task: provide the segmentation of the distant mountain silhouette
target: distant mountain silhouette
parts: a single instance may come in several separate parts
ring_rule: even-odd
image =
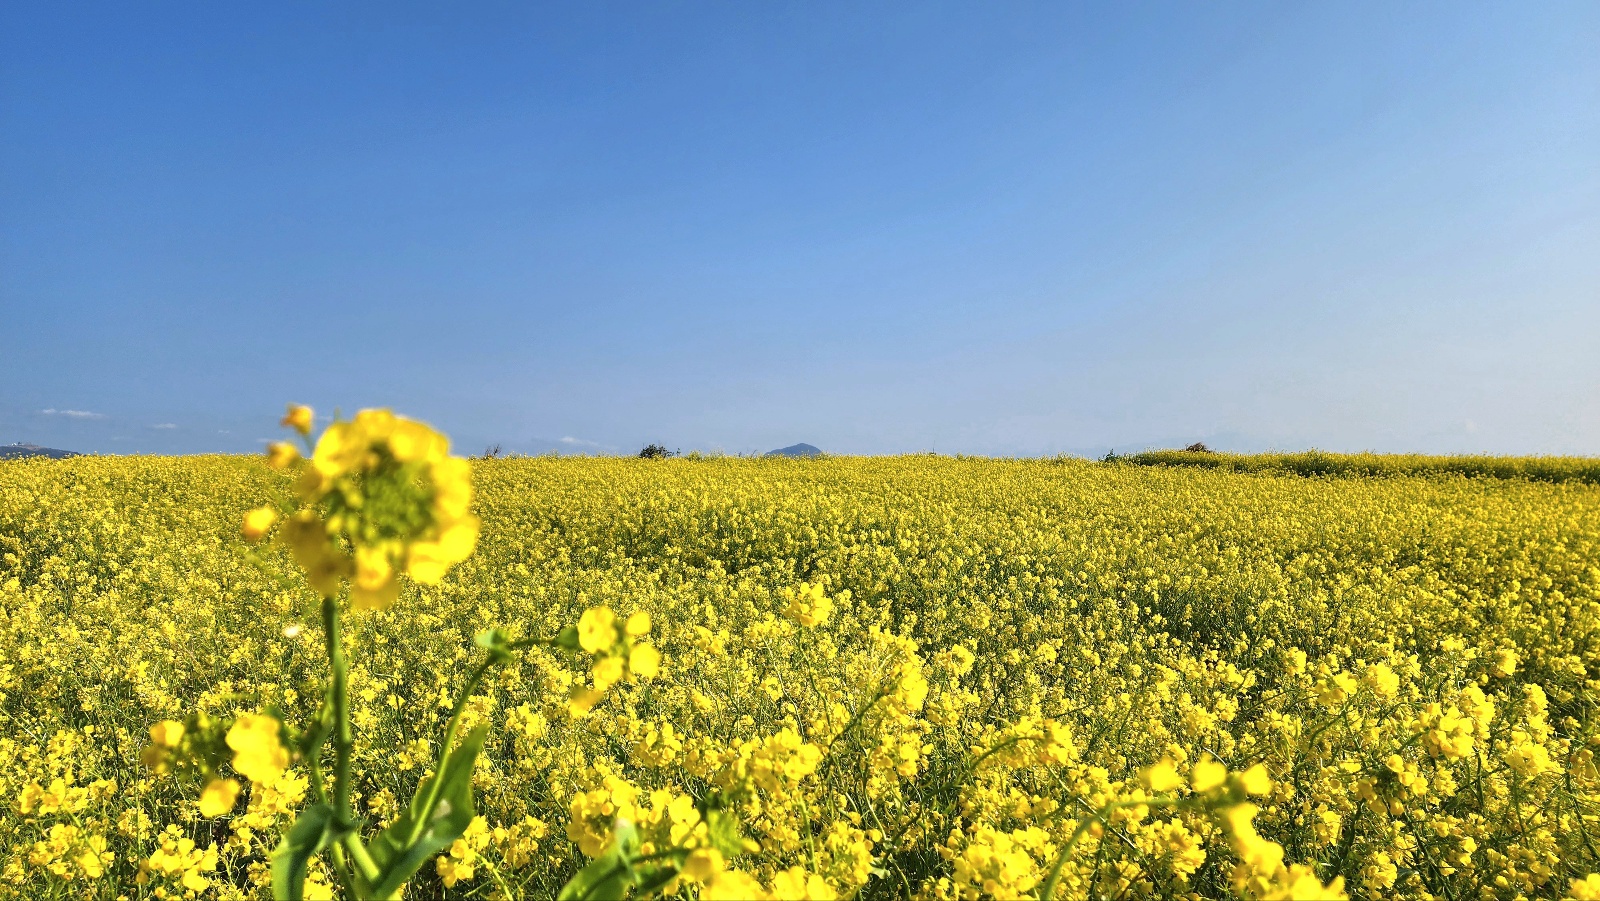
[[[823,451],[816,447],[803,442],[783,448],[770,451],[764,456],[806,457],[822,455]]]
[[[0,446],[0,459],[6,459],[36,457],[45,457],[53,459],[61,459],[80,455],[75,452],[59,449],[43,447],[34,444],[18,444]]]

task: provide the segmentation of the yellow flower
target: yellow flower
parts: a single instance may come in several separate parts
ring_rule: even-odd
[[[639,637],[649,633],[651,627],[651,619],[649,613],[642,611],[637,611],[626,620],[625,631],[629,637]]]
[[[1364,672],[1362,681],[1371,688],[1376,695],[1382,698],[1390,698],[1394,696],[1399,686],[1399,677],[1390,667],[1382,663],[1375,663],[1368,666]]]
[[[1284,852],[1282,846],[1261,837],[1256,831],[1252,822],[1259,809],[1255,804],[1247,802],[1231,806],[1221,811],[1219,815],[1232,848],[1242,861],[1257,873],[1266,876],[1274,875],[1281,865]]]
[[[370,453],[368,437],[363,429],[353,422],[335,422],[325,429],[315,446],[312,461],[314,469],[328,479],[336,478],[351,470],[361,467]]]
[[[714,846],[694,850],[689,854],[680,870],[682,874],[695,881],[705,882],[724,870],[725,864],[723,856]]]
[[[361,432],[367,442],[387,442],[400,420],[388,409],[364,409],[359,411],[352,421],[352,425]],[[425,429],[420,423],[412,423]]]
[[[430,476],[435,492],[434,506],[439,516],[447,520],[465,518],[469,512],[471,497],[471,471],[469,462],[460,458],[444,458],[433,462],[430,468]]]
[[[244,516],[242,528],[242,534],[246,540],[253,543],[260,540],[271,528],[278,518],[278,513],[272,507],[260,507],[248,511]]]
[[[314,419],[312,408],[308,406],[291,404],[279,425],[293,428],[303,435],[309,435]]]
[[[1141,771],[1139,775],[1140,781],[1151,791],[1159,794],[1168,792],[1184,784],[1171,761],[1164,759]]]
[[[769,897],[774,901],[836,901],[838,895],[821,876],[807,872],[803,867],[795,866],[774,875]]]
[[[654,647],[648,644],[641,643],[634,646],[629,656],[629,669],[632,674],[643,679],[654,679],[658,674],[660,659],[660,654]]]
[[[198,801],[201,815],[209,818],[220,817],[232,810],[237,800],[241,787],[239,781],[229,778],[213,778],[205,786]]]
[[[267,463],[270,468],[282,470],[290,467],[300,460],[300,453],[295,446],[287,442],[274,442],[269,445],[267,451]]]
[[[255,783],[270,783],[282,775],[289,763],[289,754],[280,742],[281,724],[275,717],[263,714],[243,713],[227,733],[226,742],[235,752],[233,767]]]
[[[356,610],[379,610],[386,609],[399,599],[400,587],[398,580],[392,578],[371,589],[358,585],[352,585],[350,592],[351,607]]]
[[[324,524],[309,511],[301,511],[285,521],[281,534],[282,542],[288,546],[298,562],[304,567],[309,569],[312,563],[320,560],[332,551]]]
[[[1600,901],[1600,874],[1591,874],[1580,880],[1574,880],[1569,887],[1566,897],[1569,901]]]
[[[605,656],[596,660],[592,670],[592,677],[597,690],[604,691],[622,679],[624,672],[624,665],[621,659],[611,656]]]
[[[432,585],[440,581],[450,566],[469,557],[475,546],[480,524],[478,518],[469,516],[453,522],[443,530],[437,541],[420,541],[410,545],[407,563],[407,574],[420,583]]]
[[[365,546],[356,548],[355,557],[355,585],[365,589],[375,589],[390,581],[393,576],[393,568],[387,548],[380,546]]]
[[[1271,791],[1272,782],[1264,764],[1256,763],[1240,774],[1241,783],[1247,793],[1251,795],[1265,795]]]
[[[1269,891],[1268,896],[1274,898],[1281,898],[1285,901],[1345,901],[1347,896],[1343,889],[1343,876],[1336,877],[1329,885],[1324,886],[1311,868],[1296,864],[1283,873],[1278,881],[1282,887]]]
[[[386,438],[391,452],[399,462],[423,461],[435,464],[433,476],[437,487],[442,475],[438,465],[447,459],[449,442],[442,435],[420,422],[402,419],[394,423]],[[465,461],[459,461],[465,470]]]
[[[592,655],[608,649],[616,643],[615,614],[608,608],[590,608],[579,618],[578,629],[580,646]]]
[[[163,720],[151,726],[149,732],[151,741],[156,745],[168,748],[176,747],[181,740],[185,732],[183,723],[172,720]]]
[[[701,901],[765,901],[769,897],[758,882],[750,875],[738,870],[724,870],[716,875],[705,885],[700,894]]]
[[[1495,675],[1505,677],[1513,675],[1516,671],[1518,660],[1516,650],[1509,648],[1505,648],[1497,651],[1495,655],[1495,663],[1493,669]]]
[[[569,700],[567,706],[569,715],[576,719],[586,716],[590,711],[604,696],[604,692],[592,689],[575,687],[569,691]]]
[[[1227,768],[1207,755],[1203,757],[1194,765],[1191,775],[1191,786],[1194,792],[1203,794],[1220,787],[1227,781]]]
[[[84,845],[79,848],[74,860],[87,879],[98,879],[105,874],[105,865],[114,859],[113,855],[107,852],[107,842],[103,836],[95,835],[87,839]]]

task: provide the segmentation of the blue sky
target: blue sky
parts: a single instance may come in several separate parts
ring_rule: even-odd
[[[1600,4],[597,4],[80,5],[11,2],[0,7],[0,439],[111,453],[258,450],[288,400],[348,411],[381,404],[439,425],[465,450],[631,452],[647,442],[740,454],[805,441],[835,452],[1031,455],[1206,442],[1222,448],[1600,454],[1600,17]]]

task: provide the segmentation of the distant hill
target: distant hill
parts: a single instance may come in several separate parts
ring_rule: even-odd
[[[806,457],[822,455],[823,451],[816,447],[805,443],[801,443],[770,451],[764,456]]]
[[[61,459],[80,455],[76,452],[21,443],[9,445],[0,446],[0,459],[8,459],[34,457],[44,457],[54,459]]]

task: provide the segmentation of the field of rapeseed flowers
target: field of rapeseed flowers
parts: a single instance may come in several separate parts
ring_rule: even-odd
[[[549,898],[630,835],[633,860],[666,862],[654,889],[689,898],[981,897],[1600,898],[1600,718],[1600,487],[1442,474],[1368,479],[1072,462],[888,458],[636,460],[539,458],[451,464],[419,434],[388,438],[368,483],[433,468],[421,520],[337,493],[358,463],[330,465],[325,483],[280,458],[88,458],[0,463],[0,897],[61,898],[271,898],[273,854],[294,819],[343,791],[369,834],[401,822],[452,748],[441,727],[483,744],[470,780],[475,812],[404,888],[406,898]],[[320,720],[330,679],[325,594],[339,594],[352,743],[297,753]],[[344,881],[334,847],[310,860],[306,897],[331,897]],[[516,646],[492,669],[476,670],[485,654]]]

